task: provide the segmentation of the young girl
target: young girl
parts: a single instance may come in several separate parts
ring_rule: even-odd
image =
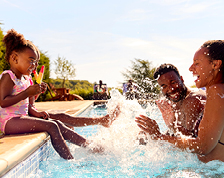
[[[62,158],[67,159],[74,159],[65,141],[65,139],[75,144],[80,146],[85,147],[89,144],[87,140],[70,129],[63,124],[59,121],[43,120],[49,118],[48,114],[43,112],[41,113],[33,109],[29,102],[29,98],[30,98],[41,93],[45,88],[44,84],[40,84],[30,85],[30,76],[35,66],[38,55],[35,46],[29,41],[24,38],[22,34],[17,33],[14,29],[10,29],[4,37],[3,41],[6,47],[6,59],[10,65],[10,69],[3,72],[0,77],[0,111],[1,115],[0,120],[0,128],[3,133],[7,135],[10,134],[18,134],[40,132],[47,132],[50,136],[52,144],[55,149]],[[28,114],[32,115],[33,117],[28,116]]]

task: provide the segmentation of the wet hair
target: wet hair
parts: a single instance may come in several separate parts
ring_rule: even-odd
[[[168,72],[174,71],[180,79],[180,75],[178,70],[174,65],[170,64],[167,64],[165,63],[161,65],[155,70],[153,77],[155,78],[153,79],[158,79],[158,77]]]
[[[208,57],[209,57],[211,61],[216,60],[221,60],[222,62],[222,64],[221,69],[224,77],[224,63],[223,65],[224,61],[224,40],[208,40],[210,41],[206,41],[201,47],[202,48],[207,48],[209,54]]]
[[[29,48],[33,50],[33,51],[37,51],[36,48],[31,41],[25,39],[24,36],[13,29],[9,29],[11,30],[8,30],[6,35],[4,36],[3,41],[5,45],[6,49],[6,53],[5,58],[8,63],[10,58],[10,57],[13,51],[18,52],[22,52],[27,48]]]

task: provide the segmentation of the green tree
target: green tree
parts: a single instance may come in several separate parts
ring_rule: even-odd
[[[44,82],[49,83],[50,79],[50,60],[48,56],[47,57],[47,52],[40,52],[40,59],[39,64],[37,70],[39,71],[42,65],[46,66],[45,67],[43,79]]]
[[[65,83],[65,88],[69,88],[71,89],[70,94],[76,94],[80,96],[85,100],[92,100],[93,92],[93,90],[94,84],[89,82],[90,81],[84,80],[67,80]],[[62,80],[58,79],[51,79],[51,83],[53,84],[55,88],[60,88],[62,83]]]
[[[43,78],[43,82],[49,83],[50,81],[50,60],[48,56],[47,57],[47,52],[41,52],[40,50],[40,60],[38,64],[37,71],[38,72],[39,72],[42,65],[44,65],[45,66]],[[41,94],[38,99],[37,101],[43,101],[49,98],[50,96],[48,89],[46,92]],[[36,82],[34,76],[33,79],[34,83]]]
[[[63,80],[62,85],[62,86],[64,89],[65,81],[69,79],[69,77],[75,77],[75,69],[72,63],[64,58],[58,57],[58,58],[54,63],[56,66],[55,73],[57,76],[59,78]]]
[[[138,91],[143,94],[147,94],[152,98],[157,98],[159,93],[160,93],[160,88],[158,85],[156,80],[154,80],[153,75],[156,69],[156,68],[151,66],[153,65],[148,60],[136,59],[133,61],[131,61],[132,65],[131,67],[124,72],[122,72],[122,74],[127,81],[130,79],[132,79],[134,83],[136,83],[138,86]],[[143,95],[142,95],[143,97],[145,96]]]
[[[2,30],[0,27],[0,73],[1,73],[5,70],[9,69],[10,67],[8,63],[9,62],[6,62],[5,58],[5,54],[6,50],[2,40],[3,40],[4,35]]]

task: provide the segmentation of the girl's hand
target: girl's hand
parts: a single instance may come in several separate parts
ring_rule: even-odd
[[[47,84],[44,82],[43,82],[40,84],[41,88],[41,93],[42,93],[46,92],[47,88]]]
[[[40,94],[42,92],[41,85],[42,84],[34,84],[36,85],[32,85],[27,88],[26,91],[27,92],[29,97],[32,96],[34,96]]]
[[[150,134],[151,135],[157,136],[161,135],[159,127],[156,121],[152,119],[150,119],[150,118],[143,115],[141,115],[135,118],[137,119],[135,120],[138,124],[137,125],[144,131]]]
[[[46,120],[50,117],[48,113],[45,111],[41,112],[39,112],[39,117],[45,119]]]

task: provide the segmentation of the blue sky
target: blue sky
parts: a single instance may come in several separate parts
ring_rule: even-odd
[[[131,60],[137,58],[151,61],[154,67],[156,67],[163,63],[171,63],[177,66],[187,85],[194,85],[192,74],[188,70],[193,60],[194,53],[205,41],[213,39],[224,39],[224,1],[220,0],[116,0],[110,1],[104,0],[31,0],[0,0],[0,5],[1,9],[0,13],[1,27],[5,34],[8,29],[14,28],[20,33],[24,34],[25,38],[31,40],[42,52],[46,52],[52,63],[58,56],[63,57],[71,61],[75,65],[76,71],[76,77],[73,79],[82,80],[87,80],[91,82],[98,82],[100,79],[110,87],[119,87],[124,80],[121,73],[131,66]],[[50,77],[55,77],[53,71]]]

